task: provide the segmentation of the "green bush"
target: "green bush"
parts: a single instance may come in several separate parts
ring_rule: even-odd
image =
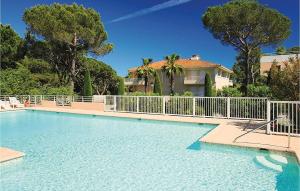
[[[126,93],[126,95],[131,96],[161,96],[157,93],[153,93],[151,92],[145,93],[146,92],[135,91],[137,92],[132,92]]]
[[[205,97],[211,97],[213,96],[212,87],[212,81],[210,76],[207,72],[205,76]]]
[[[29,70],[24,67],[20,67],[16,69],[9,69],[3,70],[1,71],[0,80],[0,86],[1,94],[4,95],[20,95],[29,94],[32,89],[38,88],[38,84],[34,81]]]
[[[193,96],[193,93],[190,91],[186,91],[181,95],[184,96],[189,97]]]
[[[46,95],[73,95],[73,91],[69,88],[71,87],[67,87],[61,86],[63,87],[49,87],[44,89],[43,94]]]
[[[162,95],[162,86],[161,88],[162,85],[160,81],[159,75],[157,74],[155,74],[154,86],[153,93],[155,93],[159,95]]]
[[[118,87],[118,95],[124,95],[125,90],[124,79],[121,77],[119,77],[118,82],[119,80]]]
[[[257,85],[251,84],[247,86],[248,94],[248,96],[253,97],[270,97],[271,95],[271,91],[269,87],[265,85],[259,85],[259,86]]]
[[[242,95],[241,91],[236,87],[223,87],[222,89],[217,91],[217,96],[224,97],[241,97]]]

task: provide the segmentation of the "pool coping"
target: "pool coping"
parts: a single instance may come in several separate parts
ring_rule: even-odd
[[[199,139],[202,142],[206,143],[227,145],[234,146],[250,148],[259,149],[266,149],[272,151],[287,152],[293,154],[296,158],[300,165],[300,137],[291,137],[291,142],[294,146],[290,148],[285,147],[287,136],[277,135],[268,135],[264,133],[258,132],[249,133],[245,139],[246,143],[245,142],[233,142],[234,138],[246,132],[247,131],[242,130],[241,125],[246,125],[248,122],[248,120],[222,119],[211,118],[189,117],[183,116],[161,115],[144,114],[136,113],[129,113],[107,112],[100,111],[94,110],[84,110],[64,108],[30,107],[32,108],[26,108],[26,110],[31,110],[66,113],[87,115],[106,116],[111,117],[140,119],[162,121],[182,122],[191,123],[200,123],[213,124],[217,126]],[[269,140],[273,145],[263,143]],[[248,143],[246,142],[253,141],[260,141],[257,143]],[[278,139],[281,145],[277,145],[275,144]],[[299,143],[299,149],[297,144]]]
[[[25,156],[25,153],[18,151],[13,150],[8,148],[2,147],[0,147],[0,163],[2,163],[17,159],[21,158]]]

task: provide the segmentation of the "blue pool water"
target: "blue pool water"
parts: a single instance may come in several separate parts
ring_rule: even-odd
[[[271,153],[256,150],[200,143],[198,139],[215,127],[215,125],[180,123],[94,116],[32,111],[0,113],[1,146],[7,147],[27,153],[23,159],[0,165],[1,178],[0,182],[1,190],[11,191],[56,190],[170,190],[204,191],[217,190],[249,190],[253,191],[270,190],[286,191],[299,189],[299,167],[294,156],[280,154],[288,159],[288,164],[282,166],[283,172],[275,171],[259,164],[255,159],[257,155],[268,157]]]

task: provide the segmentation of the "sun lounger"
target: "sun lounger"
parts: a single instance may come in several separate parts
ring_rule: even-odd
[[[20,103],[20,101],[15,98],[17,97],[9,97],[9,99],[10,105],[14,108],[24,108],[24,105]]]
[[[1,109],[8,110],[12,110],[13,109],[8,102],[0,100],[0,109],[3,110]]]

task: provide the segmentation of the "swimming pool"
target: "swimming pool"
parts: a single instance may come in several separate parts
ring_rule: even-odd
[[[7,147],[27,153],[23,159],[0,165],[1,175],[0,184],[3,190],[108,190],[227,190],[299,190],[299,166],[292,155],[281,154],[288,159],[288,164],[280,164],[282,172],[276,171],[259,164],[256,156],[270,157],[270,153],[253,149],[249,149],[200,143],[198,139],[216,126],[214,125],[143,120],[121,118],[34,111],[23,111],[0,113],[1,137],[1,146]]]

